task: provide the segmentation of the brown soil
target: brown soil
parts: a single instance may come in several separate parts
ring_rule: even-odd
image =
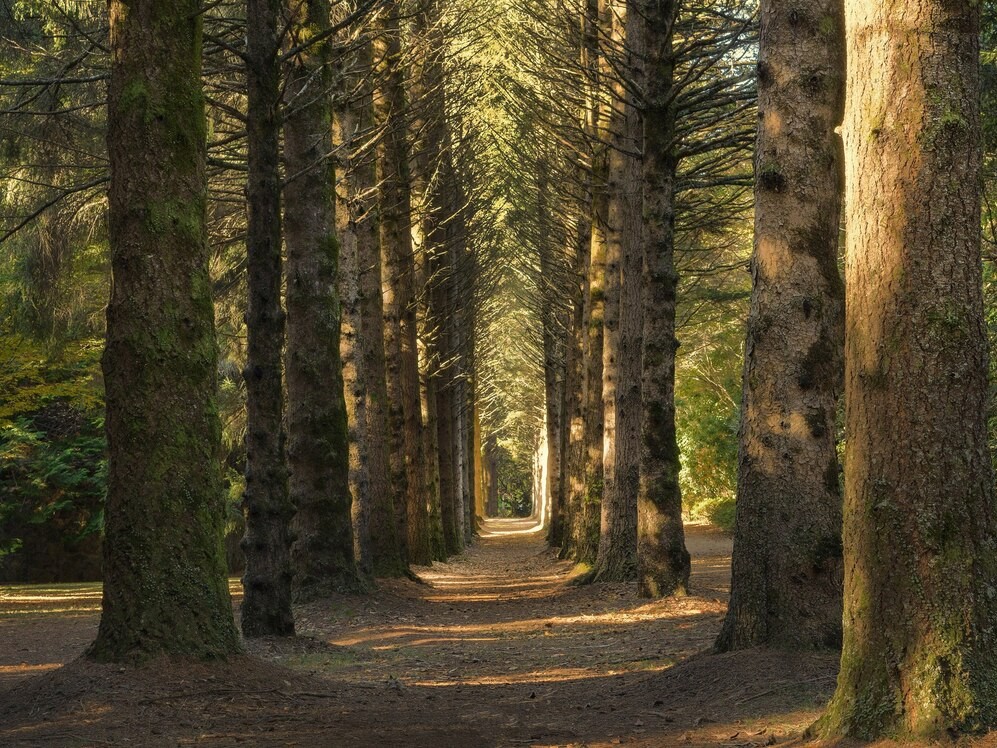
[[[196,745],[305,746],[551,746],[555,745],[738,746],[772,745],[799,737],[833,689],[837,658],[834,654],[793,655],[757,650],[722,656],[707,655],[726,605],[730,538],[711,527],[690,524],[687,536],[694,563],[692,596],[654,601],[638,599],[630,585],[571,586],[567,583],[577,571],[545,549],[542,538],[526,521],[493,520],[473,548],[450,563],[417,570],[425,583],[384,579],[375,595],[331,599],[297,609],[299,637],[291,640],[258,640],[247,644],[247,654],[215,665],[163,659],[141,668],[95,664],[79,656],[94,636],[99,613],[99,589],[94,585],[0,587],[0,746]]]

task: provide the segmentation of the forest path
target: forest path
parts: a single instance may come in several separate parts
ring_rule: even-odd
[[[76,659],[94,635],[99,612],[98,585],[0,589],[0,745],[195,745],[456,747],[503,746],[761,746],[791,738],[812,721],[835,683],[836,655],[799,656],[756,651],[717,656],[704,655],[716,636],[726,605],[730,558],[730,538],[709,526],[688,525],[687,540],[693,559],[692,595],[651,601],[638,598],[632,584],[569,585],[575,569],[545,547],[542,531],[523,520],[489,520],[474,545],[452,561],[417,569],[423,584],[406,579],[381,580],[377,592],[362,596],[340,596],[297,608],[298,638],[254,640],[246,644],[250,657],[235,657],[221,665],[159,659],[145,668],[124,668]]]
[[[529,520],[487,519],[477,543],[451,562],[415,568],[424,585],[405,580],[382,580],[379,594],[366,598],[339,598],[332,605],[326,601],[298,610],[298,632],[342,648],[330,656],[338,676],[376,682],[395,680],[403,684],[435,687],[488,686],[514,690],[515,684],[528,684],[527,697],[543,684],[664,670],[678,660],[712,645],[718,619],[725,610],[731,539],[709,526],[690,525],[689,546],[694,557],[693,596],[655,601],[637,599],[630,584],[611,584],[582,587],[568,586],[574,565],[558,559],[545,545],[543,530]],[[293,667],[309,666],[310,656],[287,659]]]

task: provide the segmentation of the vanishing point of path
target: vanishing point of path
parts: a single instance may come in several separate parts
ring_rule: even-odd
[[[545,548],[541,531],[527,520],[489,520],[474,546],[449,563],[416,569],[423,582],[386,580],[369,596],[343,596],[297,609],[298,639],[251,641],[249,654],[219,667],[163,659],[144,669],[99,665],[76,659],[96,632],[100,594],[96,584],[0,588],[0,745],[242,745],[351,746],[686,745],[758,746],[775,744],[795,735],[810,722],[833,687],[836,658],[830,655],[799,657],[757,651],[706,657],[725,611],[731,540],[712,528],[692,524],[687,530],[693,568],[691,596],[653,601],[637,599],[632,585],[570,586],[574,568]]]

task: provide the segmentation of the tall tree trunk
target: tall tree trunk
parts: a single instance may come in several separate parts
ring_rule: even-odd
[[[581,65],[586,74],[586,97],[583,112],[583,125],[590,151],[591,171],[582,178],[587,190],[580,207],[578,240],[582,245],[579,258],[580,326],[577,332],[579,380],[578,404],[572,412],[570,458],[571,470],[569,503],[571,507],[569,556],[582,562],[593,562],[597,551],[598,525],[598,503],[601,498],[601,400],[602,292],[604,269],[605,181],[605,157],[598,138],[603,114],[599,40],[600,25],[599,0],[586,0],[581,21]],[[598,446],[598,462],[595,452]]]
[[[545,524],[547,544],[553,546],[561,545],[564,511],[560,491],[562,464],[561,442],[564,332],[560,327],[561,321],[559,298],[560,290],[557,286],[552,253],[561,249],[549,241],[541,245],[539,254],[542,340],[543,352],[546,458],[544,491],[547,496]],[[549,167],[545,156],[537,159],[537,214],[542,226],[550,212],[547,177]],[[544,231],[547,236],[557,236],[555,231]]]
[[[685,547],[679,475],[680,467],[675,418],[676,291],[678,281],[674,266],[675,178],[677,167],[675,133],[673,28],[679,11],[675,0],[639,0],[641,16],[645,19],[645,98],[643,132],[643,173],[645,226],[643,307],[642,430],[640,485],[638,496],[638,583],[641,596],[652,597],[687,592],[691,558]]]
[[[603,355],[603,489],[599,546],[593,578],[600,581],[622,581],[636,578],[637,513],[640,449],[640,350],[642,307],[640,300],[642,251],[641,184],[641,164],[638,156],[641,133],[640,114],[627,90],[629,83],[621,78],[633,79],[639,64],[639,35],[634,32],[641,23],[639,12],[629,13],[625,0],[612,0],[610,4],[612,53],[618,63],[611,87],[609,175]]]
[[[755,162],[755,245],[752,263],[753,289],[746,344],[739,444],[737,501],[730,606],[716,645],[722,651],[764,644],[789,648],[837,647],[841,634],[841,503],[835,442],[835,413],[841,373],[843,290],[837,265],[841,185],[840,145],[834,130],[839,122],[844,72],[841,0],[766,0],[762,3],[759,72],[759,123]]]
[[[486,494],[486,517],[498,517],[499,506],[498,501],[498,466],[497,441],[494,434],[489,434],[485,441],[484,453]]]
[[[439,426],[440,416],[438,411],[439,399],[438,391],[441,385],[438,375],[433,371],[437,364],[429,359],[430,353],[424,348],[420,360],[420,410],[425,416],[421,433],[425,460],[424,468],[427,479],[427,501],[429,541],[432,560],[444,561],[448,556],[444,536],[443,512],[440,487],[444,477],[441,470],[439,457],[441,450],[439,438]],[[421,270],[417,278],[417,284],[421,287],[425,288],[425,273]],[[425,332],[420,336],[425,340],[427,336]],[[427,324],[424,320],[423,330]],[[424,315],[428,317],[428,309]]]
[[[848,96],[845,127],[847,204],[846,402],[844,643],[837,691],[818,729],[827,737],[927,737],[947,740],[961,732],[981,732],[997,726],[997,645],[995,638],[997,567],[992,475],[987,445],[987,350],[981,293],[980,222],[979,3],[919,0],[873,4],[847,0]]]
[[[587,11],[595,59],[591,64],[591,73],[594,77],[591,133],[594,146],[592,157],[592,208],[588,273],[588,292],[586,298],[586,324],[584,389],[585,399],[585,490],[575,532],[578,562],[594,563],[598,552],[602,500],[604,495],[603,446],[605,423],[603,405],[603,356],[604,342],[607,230],[609,215],[608,167],[609,151],[607,143],[609,124],[608,86],[613,72],[600,41],[608,32],[607,9],[605,0],[589,0]]]
[[[348,428],[340,352],[340,310],[337,290],[339,245],[335,229],[334,171],[329,156],[332,147],[329,40],[306,46],[289,58],[287,90],[289,98],[285,126],[285,161],[288,178],[285,190],[285,237],[287,248],[287,281],[286,300],[288,316],[287,357],[290,488],[297,511],[293,525],[297,538],[292,548],[295,596],[304,601],[336,591],[357,591],[365,587],[355,560],[352,533],[352,501],[349,488]],[[307,0],[288,5],[293,17],[290,39],[292,49],[308,39],[311,34],[329,26],[328,0]]]
[[[109,465],[105,523],[103,604],[99,631],[89,654],[101,660],[122,661],[166,653],[215,658],[237,651],[238,643],[228,591],[222,542],[224,511],[219,459],[221,431],[215,400],[217,355],[206,236],[206,126],[201,80],[201,2],[185,0],[167,4],[148,0],[112,0],[110,7],[112,60],[108,104],[108,149],[110,157],[109,226],[113,280],[107,315],[107,342],[103,357]]]
[[[398,2],[392,2],[384,9],[375,43],[376,74],[379,88],[375,93],[375,121],[380,133],[377,148],[378,207],[381,219],[380,238],[385,357],[390,480],[396,517],[396,534],[402,559],[406,566],[410,562],[408,550],[408,483],[404,385],[402,361],[402,317],[409,303],[408,286],[403,283],[402,257],[411,252],[409,231],[410,195],[407,189],[408,169],[405,136],[406,103],[400,59],[401,53]]]
[[[471,391],[469,396],[472,409],[472,440],[471,447],[473,458],[473,476],[472,485],[474,489],[474,513],[475,525],[478,520],[484,521],[487,511],[486,471],[483,450],[481,427],[480,408],[476,395],[476,378],[472,378]],[[471,368],[474,373],[473,362]],[[465,532],[469,531],[465,527]]]
[[[581,521],[585,496],[585,413],[586,389],[584,345],[587,331],[586,298],[588,284],[587,275],[588,256],[591,243],[590,201],[584,199],[579,201],[572,266],[572,278],[570,291],[571,321],[566,342],[565,409],[567,428],[565,455],[565,513],[561,557],[574,558],[578,552],[577,527]]]
[[[241,545],[247,562],[243,579],[244,599],[241,608],[242,631],[245,636],[294,635],[294,624],[291,603],[290,522],[294,512],[289,493],[283,417],[283,350],[285,317],[281,306],[282,262],[279,168],[279,124],[280,84],[277,29],[281,0],[250,0],[247,6],[247,76],[248,210],[247,255],[248,261],[247,364],[244,373],[247,392],[246,487],[243,502],[247,529]]]
[[[366,370],[361,339],[364,333],[361,307],[360,258],[361,225],[365,219],[362,191],[372,186],[357,184],[361,174],[360,158],[354,159],[354,152],[359,147],[360,109],[363,100],[353,98],[362,72],[339,74],[334,98],[333,125],[333,144],[342,168],[335,186],[336,230],[340,245],[338,285],[342,311],[340,345],[349,433],[349,480],[352,499],[352,515],[354,554],[361,574],[373,575],[373,563],[369,527],[371,502],[367,397],[371,384]],[[339,61],[339,67],[344,70],[357,70],[355,61],[347,57]]]
[[[390,463],[390,435],[388,431],[388,404],[385,351],[385,323],[383,307],[380,243],[380,222],[374,196],[378,182],[376,153],[368,148],[350,159],[356,192],[357,224],[356,228],[359,270],[361,324],[359,338],[365,382],[366,437],[370,499],[368,523],[373,571],[376,576],[400,576],[407,571],[396,527],[395,502],[405,497],[392,483]],[[357,66],[361,76],[356,102],[358,131],[368,138],[372,136],[375,125],[373,78],[373,50],[371,41],[364,41],[357,53]]]
[[[380,92],[376,99],[377,122],[384,130],[378,152],[381,219],[381,245],[384,276],[385,350],[387,363],[389,414],[389,431],[402,437],[392,444],[391,467],[393,486],[405,486],[404,501],[398,504],[400,540],[403,536],[406,559],[411,564],[428,565],[433,561],[430,546],[428,504],[429,499],[420,397],[415,289],[415,268],[411,234],[411,191],[407,141],[408,115],[401,58],[400,24],[398,2],[387,4],[378,44]]]

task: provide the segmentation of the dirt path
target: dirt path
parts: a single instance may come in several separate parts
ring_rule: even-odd
[[[809,723],[833,685],[834,656],[795,657],[757,651],[722,657],[698,655],[711,646],[726,604],[730,540],[709,526],[689,525],[688,542],[694,561],[691,596],[654,601],[638,600],[630,585],[569,586],[574,569],[545,549],[541,534],[526,521],[492,520],[475,546],[453,562],[417,570],[425,583],[387,579],[373,596],[335,598],[297,610],[299,639],[252,641],[248,654],[219,667],[164,660],[142,670],[104,666],[74,659],[94,635],[100,599],[95,587],[0,588],[0,690],[0,745],[278,745],[437,746],[594,745],[768,745],[792,736]]]

